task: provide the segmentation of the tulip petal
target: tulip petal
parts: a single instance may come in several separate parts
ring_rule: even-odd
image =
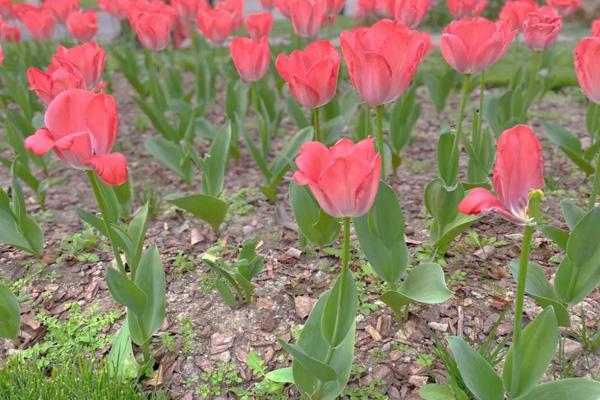
[[[303,79],[297,76],[291,76],[288,83],[289,89],[293,97],[304,107],[308,109],[312,109],[318,106],[319,101],[319,97],[317,92]]]
[[[53,138],[49,131],[45,127],[37,130],[34,134],[26,138],[25,143],[25,148],[33,153],[38,156],[43,156],[53,147],[55,143]]]
[[[502,202],[486,189],[480,188],[475,188],[468,192],[464,199],[459,204],[458,209],[461,213],[469,215],[476,215],[490,213],[495,213],[504,218],[512,222],[519,224],[527,223],[527,221],[514,215],[506,208]]]
[[[99,154],[109,153],[113,146],[117,137],[118,119],[118,113],[116,101],[112,96],[103,94],[98,94],[90,101],[86,109],[86,123],[92,135],[94,153]]]
[[[392,76],[392,71],[385,58],[379,54],[373,53],[364,53],[359,56],[354,75],[356,82],[354,82],[357,90],[365,102],[373,106],[381,105],[386,101],[390,85],[390,81]]]
[[[363,193],[361,189],[365,181],[371,174],[370,164],[366,160],[349,157],[336,159],[331,166],[324,170],[321,175],[318,182],[318,188],[323,192],[324,202],[331,211],[322,206],[327,213],[335,217],[354,217],[359,215],[358,211],[364,208],[363,204],[357,203],[357,193]],[[361,201],[367,200],[363,195]],[[336,213],[335,215],[330,212]]]
[[[125,157],[120,153],[112,153],[108,154],[96,155],[85,160],[85,164],[91,166],[95,171],[103,182],[112,186],[118,186],[124,184],[128,178],[128,172]]]
[[[469,59],[466,48],[461,39],[457,36],[452,34],[444,33],[441,38],[440,47],[442,54],[447,63],[456,70],[462,73],[471,73],[471,67],[468,63]]]
[[[299,171],[294,174],[294,178],[297,184],[301,185],[312,184],[316,184],[322,171],[332,163],[332,158],[329,150],[323,143],[312,141],[302,145],[299,156],[294,160]]]
[[[53,137],[57,140],[64,136],[77,132],[88,131],[85,115],[85,111],[89,102],[94,96],[94,94],[85,90],[77,89],[73,89],[61,93],[51,102],[46,111],[45,116],[45,124],[49,131],[52,132]]]

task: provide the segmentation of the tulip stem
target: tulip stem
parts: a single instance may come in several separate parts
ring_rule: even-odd
[[[100,211],[106,232],[108,238],[112,248],[116,263],[120,272],[127,276],[126,271],[122,262],[118,248],[116,246],[116,242],[114,239],[113,232],[108,219],[107,207],[101,192],[100,185],[94,172],[92,171],[87,171],[88,178],[89,180]]]
[[[312,122],[316,141],[323,143],[323,139],[321,130],[320,125],[320,117],[319,108],[313,108],[312,111]]]
[[[383,116],[384,106],[379,104],[376,108],[376,115],[377,137],[376,135],[377,148],[380,154],[381,160],[381,176],[384,181],[386,178],[386,168],[385,151],[385,147],[383,137]]]
[[[588,209],[592,209],[595,205],[598,194],[600,191],[600,152],[597,157],[597,161],[596,168],[594,173],[594,177],[592,185],[592,190],[588,204]]]
[[[524,297],[526,284],[529,259],[529,252],[534,229],[533,226],[525,226],[523,236],[517,283],[517,292],[515,300],[515,310],[513,330],[513,356],[512,383],[513,387],[511,392],[516,392],[515,387],[518,383],[518,378],[520,375],[521,340],[522,320]]]
[[[468,99],[469,92],[470,74],[465,74],[463,79],[462,92],[459,111],[458,116],[456,122],[456,139],[455,146],[458,146],[459,142],[462,141],[462,126],[465,115],[466,104]]]
[[[480,84],[479,105],[479,109],[478,111],[479,117],[477,121],[477,127],[476,127],[478,136],[480,134],[481,130],[483,115],[484,100],[485,88],[485,73],[486,72],[482,71],[480,77]]]

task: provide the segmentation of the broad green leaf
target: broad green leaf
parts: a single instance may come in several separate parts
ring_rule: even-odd
[[[11,208],[0,208],[0,243],[2,243],[35,254],[35,252],[28,241],[19,230],[15,217],[10,209]]]
[[[232,132],[230,123],[226,123],[224,127],[219,130],[214,139],[207,157],[202,164],[202,179],[201,183],[202,189],[202,193],[210,196],[217,197],[223,191],[224,179],[227,164]]]
[[[318,204],[314,199],[306,186],[299,186],[292,180],[288,192],[293,212],[300,231],[310,242],[323,246],[330,244],[338,237],[340,229],[340,225],[338,220],[328,215],[321,210]]]
[[[228,204],[222,200],[214,197],[201,194],[191,195],[178,197],[177,195],[166,196],[165,200],[203,220],[209,224],[216,232],[227,214]]]
[[[579,138],[566,129],[558,125],[545,123],[543,125],[546,136],[554,143],[559,146],[568,157],[580,168],[588,175],[594,173],[594,167],[585,159]]]
[[[148,299],[147,296],[135,283],[122,273],[113,268],[108,268],[106,274],[106,282],[109,290],[113,298],[120,304],[128,308],[133,314],[142,315],[148,303]]]
[[[557,227],[550,225],[541,225],[537,227],[544,235],[555,243],[562,251],[566,251],[566,247],[569,237],[569,233]]]
[[[283,368],[275,370],[270,372],[265,375],[265,379],[266,379],[272,382],[281,383],[294,383],[293,376],[292,367],[286,367],[288,368]]]
[[[545,383],[536,387],[524,396],[520,397],[515,400],[563,400],[567,399],[578,400],[596,400],[600,399],[600,382],[581,378],[567,379]]]
[[[502,381],[490,364],[461,337],[451,336],[447,339],[459,370],[465,384],[478,400],[504,400],[504,395]]]
[[[153,137],[146,137],[144,140],[144,144],[148,152],[155,158],[182,178],[186,183],[191,183],[193,170],[189,161],[189,157],[185,155],[180,147],[176,144],[163,138]]]
[[[586,213],[586,211],[577,206],[573,200],[564,200],[560,202],[562,212],[568,227],[572,231],[579,221],[583,218]]]
[[[503,381],[506,391],[510,394],[510,398],[515,398],[525,394],[535,387],[546,371],[554,355],[559,338],[559,329],[554,311],[550,306],[543,310],[522,332],[520,350],[515,349],[513,344],[506,356],[503,372]],[[518,381],[514,381],[513,373],[514,351],[520,351],[520,363]]]
[[[128,262],[129,265],[132,270],[136,270],[142,253],[147,225],[149,207],[147,202],[136,214],[127,227],[127,234],[131,240],[132,245],[128,252],[129,253]]]
[[[421,105],[416,100],[416,91],[417,85],[413,84],[409,90],[408,90],[395,102],[391,112],[390,121],[390,128],[391,142],[394,153],[399,154],[402,149],[409,143],[414,126],[421,113]]]
[[[112,343],[111,350],[107,357],[107,360],[112,363],[113,371],[118,377],[129,379],[134,379],[138,377],[140,367],[135,358],[131,342],[131,335],[130,335],[128,322],[126,319]]]
[[[446,187],[455,187],[457,183],[458,170],[459,166],[459,155],[454,146],[455,140],[458,140],[457,135],[449,132],[442,132],[439,137],[437,151],[438,167],[439,173]]]
[[[458,206],[460,202],[464,197],[464,192],[462,185],[458,185],[453,189],[451,190],[445,187],[444,182],[440,177],[431,181],[427,186],[425,190],[424,197],[425,205],[429,213],[437,220],[438,220],[441,226],[445,226],[455,219],[458,214]]]
[[[435,384],[427,384],[419,389],[419,396],[424,400],[456,400],[451,387],[449,385]]]
[[[337,379],[337,374],[331,367],[316,359],[307,354],[300,345],[290,344],[280,340],[277,342],[294,357],[294,361],[300,364],[304,368],[311,371],[318,379],[324,382],[332,381]]]
[[[447,250],[451,242],[461,233],[479,219],[479,215],[468,215],[458,214],[453,221],[451,221],[445,226],[435,226],[437,221],[433,221],[432,226],[432,232],[439,232],[434,235],[435,240],[434,245],[438,250],[438,254],[444,254]]]
[[[305,114],[305,110],[301,107],[298,104],[293,98],[294,97],[289,96],[287,100],[287,109],[290,116],[298,128],[301,129],[308,127],[310,124]]]
[[[347,273],[342,273],[334,285],[324,306],[321,324],[323,335],[326,340],[333,349],[341,344],[354,324],[358,302],[355,283],[351,272],[347,270]]]
[[[14,338],[19,334],[20,328],[20,310],[18,302],[14,294],[4,285],[0,282],[0,337],[7,338]]]
[[[397,196],[393,189],[384,182],[380,182],[378,192],[373,205],[367,214],[353,219],[355,230],[362,248],[369,262],[378,276],[388,283],[394,284],[399,281],[408,264],[409,252],[404,237],[404,216]]]

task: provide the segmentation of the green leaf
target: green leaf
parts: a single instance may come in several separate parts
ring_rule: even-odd
[[[419,389],[419,396],[424,400],[456,400],[452,389],[449,385],[435,384],[427,384]]]
[[[0,337],[7,338],[15,338],[19,334],[20,328],[20,308],[17,299],[11,291],[4,285],[0,282]]]
[[[421,113],[421,105],[416,100],[416,91],[417,85],[412,85],[394,104],[391,114],[390,121],[390,130],[392,149],[398,155],[404,147],[409,143],[414,126]]]
[[[580,400],[596,400],[600,399],[600,382],[581,378],[571,378],[542,384],[536,387],[527,394],[515,400],[563,400],[567,399]]]
[[[166,286],[164,268],[157,248],[153,245],[147,249],[142,256],[138,268],[135,279],[135,283],[145,295],[147,299],[146,305],[142,313],[128,313],[128,318],[132,340],[139,345],[146,343],[160,328],[164,322],[165,314],[165,291]]]
[[[564,200],[560,202],[562,212],[568,227],[572,231],[577,224],[583,217],[586,213],[586,211],[577,206],[573,200]]]
[[[293,376],[292,367],[286,367],[288,368],[283,368],[275,370],[270,372],[265,375],[265,379],[266,379],[272,382],[281,383],[294,383]]]
[[[507,354],[505,360],[503,372],[503,380],[506,391],[510,394],[510,398],[515,398],[525,394],[535,387],[546,371],[553,357],[559,338],[559,331],[555,313],[551,307],[547,307],[544,311],[537,316],[522,332],[520,350],[516,350],[513,344]],[[520,363],[518,381],[513,381],[513,373],[514,351],[520,351]]]
[[[447,340],[456,361],[459,370],[465,384],[478,400],[504,400],[504,395],[502,381],[495,371],[484,358],[463,339],[455,336],[449,336]]]
[[[306,116],[303,108],[299,106],[297,102],[290,96],[287,100],[287,109],[290,116],[298,128],[301,129],[308,127],[310,124]]]
[[[457,217],[458,213],[458,206],[460,202],[464,197],[464,191],[462,185],[458,185],[453,189],[447,189],[442,178],[436,178],[429,183],[425,190],[424,197],[425,205],[428,211],[439,223],[443,227],[447,225]]]
[[[340,225],[338,220],[328,215],[321,210],[318,204],[314,199],[306,186],[300,186],[291,180],[288,192],[293,212],[301,234],[303,235],[311,242],[321,246],[325,246],[331,243],[338,237],[340,229]]]
[[[127,227],[127,234],[131,240],[132,247],[128,251],[128,264],[132,270],[136,270],[142,253],[147,225],[149,207],[147,202],[145,205],[141,207]]]
[[[148,152],[161,163],[174,172],[183,180],[188,183],[191,183],[192,179],[193,170],[189,161],[189,156],[185,155],[180,147],[176,144],[163,138],[153,137],[146,137],[144,140],[144,144]]]
[[[111,350],[106,359],[111,363],[115,374],[120,377],[128,379],[134,379],[138,377],[140,367],[135,358],[132,347],[128,321],[126,320],[120,329],[118,334],[114,339]]]
[[[457,184],[459,163],[459,155],[457,151],[454,151],[454,141],[458,140],[455,134],[448,132],[442,132],[439,137],[437,151],[438,167],[439,173],[446,187],[453,187]]]
[[[550,225],[541,225],[537,227],[544,235],[555,243],[562,251],[566,251],[566,247],[569,237],[569,233],[557,227]]]
[[[446,286],[443,270],[438,264],[430,263],[426,263],[418,266],[410,270],[396,292],[388,291],[381,296],[382,301],[389,305],[398,303],[402,298],[405,305],[413,301],[429,304],[439,304],[449,299],[454,294]],[[389,300],[391,304],[388,304]]]
[[[441,76],[434,76],[434,75],[423,70],[421,75],[429,93],[432,101],[439,115],[444,110],[448,97],[458,78],[459,74],[450,67],[445,67],[445,73]]]
[[[300,364],[304,368],[311,371],[317,378],[323,382],[329,382],[337,379],[337,374],[331,367],[316,359],[307,354],[299,345],[289,344],[279,339],[278,343],[294,357],[294,361]]]
[[[137,285],[121,272],[113,268],[108,268],[106,274],[106,282],[109,290],[114,299],[120,304],[128,308],[133,314],[142,315],[147,304],[148,300],[146,295]]]
[[[202,193],[210,196],[217,197],[223,191],[224,180],[232,134],[231,123],[226,123],[215,136],[209,152],[202,164],[202,174],[201,189]]]
[[[342,273],[334,285],[324,306],[321,323],[322,332],[324,337],[330,346],[334,348],[341,344],[354,324],[358,302],[354,279],[351,272],[348,269],[347,273]]]
[[[222,200],[214,197],[202,194],[194,194],[196,195],[191,195],[179,197],[176,195],[167,196],[165,200],[203,220],[209,224],[216,232],[227,214],[228,204]]]
[[[594,167],[585,159],[579,138],[566,129],[558,125],[544,123],[543,125],[545,134],[550,140],[552,142],[559,146],[564,153],[580,168],[588,175],[594,173]]]

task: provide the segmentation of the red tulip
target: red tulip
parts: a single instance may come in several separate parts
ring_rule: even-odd
[[[359,95],[364,101],[373,106],[384,104],[396,100],[410,84],[420,63],[432,45],[429,35],[410,29],[401,22],[384,19],[379,21],[369,28],[363,27],[341,33],[340,40],[342,51],[347,64],[351,81]]]
[[[294,160],[299,170],[294,173],[293,178],[298,185],[308,185],[313,195],[324,212],[335,218],[362,216],[367,213],[373,204],[377,193],[381,170],[381,164],[380,155],[375,152],[373,139],[370,137],[355,144],[345,138],[340,140],[330,148],[319,142],[312,141],[302,145],[299,156]]]
[[[395,0],[375,0],[375,11],[376,15],[380,18],[393,18],[395,11]]]
[[[275,64],[277,71],[287,84],[290,91],[295,100],[308,110],[320,107],[329,102],[335,95],[341,61],[339,54],[333,45],[327,40],[319,40],[313,42],[303,50],[297,50],[292,52],[289,57],[281,54],[277,58]]]
[[[16,26],[4,21],[0,21],[0,40],[11,42],[19,42],[21,39],[21,34],[20,29]]]
[[[46,0],[43,4],[43,8],[51,13],[57,21],[63,23],[66,21],[69,14],[76,11],[80,8],[79,0]]]
[[[191,19],[195,17],[197,13],[199,7],[199,3],[204,0],[172,0],[171,4],[175,9],[179,17],[185,19]]]
[[[261,5],[264,9],[271,10],[275,7],[275,0],[260,0]]]
[[[100,46],[93,42],[89,42],[84,44],[68,48],[58,45],[57,50],[52,59],[52,65],[56,65],[60,64],[59,60],[64,59],[77,67],[84,77],[87,89],[92,89],[100,84],[105,63],[105,52]]]
[[[486,189],[478,188],[471,190],[459,205],[459,211],[465,214],[481,214],[493,212],[510,221],[520,225],[530,224],[531,219],[528,215],[529,201],[529,191],[542,189],[544,183],[543,170],[543,158],[541,152],[541,146],[534,132],[527,125],[518,125],[501,133],[497,143],[496,158],[492,181],[497,197]]]
[[[234,31],[239,29],[243,26],[244,18],[244,0],[223,0],[221,4],[233,15],[234,25]]]
[[[172,28],[171,35],[173,43],[173,48],[178,49],[182,47],[185,40],[189,38],[191,34],[191,26],[187,19],[181,18],[183,17],[178,17],[175,21]]]
[[[241,78],[245,81],[256,81],[261,79],[268,70],[270,61],[270,51],[268,42],[266,37],[258,39],[254,39],[242,37],[235,37],[230,44],[230,53],[235,66]]]
[[[77,40],[81,42],[86,42],[92,39],[98,31],[96,11],[90,10],[88,11],[71,13],[67,18],[66,23],[69,33]]]
[[[36,68],[27,68],[27,74],[29,85],[29,89],[34,91],[42,103],[49,105],[56,96],[65,91],[71,89],[86,89],[85,80],[80,70],[75,65],[64,59],[58,59],[55,64],[50,66],[46,72],[44,72]]]
[[[291,0],[274,0],[275,4],[275,5],[279,11],[284,17],[289,18],[290,18],[290,16],[289,5]]]
[[[127,7],[131,0],[98,0],[98,6],[100,9],[116,18],[121,19],[125,19],[127,16]]]
[[[487,6],[488,2],[487,0],[448,0],[448,10],[456,20],[464,17],[475,17],[481,15]]]
[[[54,32],[55,24],[55,20],[48,12],[41,10],[27,11],[21,18],[21,20],[31,35],[34,40],[43,41],[51,40]]]
[[[470,74],[479,72],[498,61],[508,49],[517,31],[511,30],[510,22],[501,20],[496,23],[480,17],[452,21],[443,31],[441,41],[441,49],[443,57],[450,66],[461,73]]]
[[[575,71],[580,85],[583,91],[588,98],[595,103],[600,104],[600,37],[589,37],[581,40],[575,49],[574,57]]]
[[[290,0],[288,8],[294,32],[299,36],[305,38],[315,38],[320,30],[325,21],[328,9],[327,4],[327,0]]]
[[[594,21],[592,25],[592,35],[598,37],[600,37],[600,17]]]
[[[0,17],[9,19],[13,17],[13,7],[12,0],[0,0]]]
[[[219,3],[216,8],[201,9],[198,13],[197,20],[198,29],[203,33],[206,38],[217,44],[223,44],[228,37],[230,36],[234,29],[234,17],[229,10],[224,7]]]
[[[174,22],[174,18],[170,15],[162,13],[153,12],[149,13],[138,13],[134,20],[133,27],[140,42],[143,46],[153,51],[160,51],[165,49],[168,47],[170,36],[172,26]]]
[[[555,9],[561,16],[566,16],[574,13],[580,8],[582,4],[582,0],[546,0],[546,4],[551,7]]]
[[[326,1],[327,5],[327,13],[325,13],[329,16],[333,16],[334,17],[340,14],[344,8],[346,4],[346,0],[328,0]]]
[[[40,129],[25,140],[25,147],[40,157],[52,149],[65,165],[78,169],[94,170],[103,182],[110,185],[121,185],[127,181],[127,169],[125,157],[120,153],[110,153],[117,137],[118,119],[117,105],[113,97],[105,94],[95,94],[88,91],[77,89],[72,89],[62,93],[52,101],[45,113],[45,128]]]
[[[369,18],[373,17],[376,13],[377,5],[375,0],[358,0],[358,4],[357,11],[356,13],[357,17],[365,18]]]
[[[408,26],[413,28],[420,24],[429,9],[431,4],[431,0],[396,0],[394,14],[395,18]]]
[[[537,3],[533,2],[530,0],[520,0],[516,1],[510,1],[506,2],[500,12],[499,19],[509,20],[513,29],[521,30],[523,22],[526,16],[537,9]]]
[[[551,7],[541,7],[527,15],[523,22],[523,30],[527,46],[531,49],[537,51],[542,51],[550,48],[557,38],[562,26],[561,18]]]
[[[264,37],[268,37],[270,35],[273,23],[273,17],[270,13],[266,12],[259,12],[259,13],[248,14],[246,21],[246,29],[248,33],[251,38],[256,39]]]
[[[41,11],[41,8],[36,5],[28,3],[16,3],[18,4],[13,4],[12,9],[12,13],[14,17],[22,21],[22,20],[26,13],[30,12],[31,11]]]

